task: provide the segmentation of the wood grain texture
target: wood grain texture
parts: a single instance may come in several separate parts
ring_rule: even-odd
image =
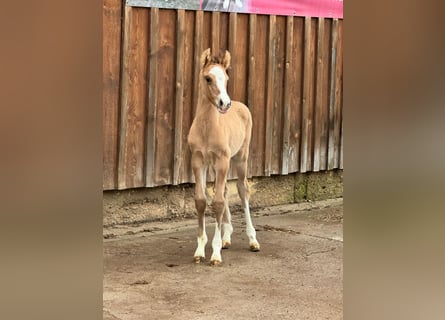
[[[283,129],[281,162],[281,174],[285,175],[289,173],[290,135],[290,119],[291,103],[293,91],[293,83],[292,75],[296,73],[294,69],[292,69],[294,56],[293,56],[292,52],[294,40],[293,31],[293,24],[294,20],[293,17],[286,17],[286,44],[285,65],[284,88],[283,95],[284,93],[283,110],[283,117],[282,121]]]
[[[254,148],[254,142],[257,146],[257,118],[258,120],[257,110],[255,110],[255,85],[256,73],[255,50],[257,27],[257,15],[249,15],[248,28],[249,39],[248,44],[248,71],[247,84],[247,103],[252,114],[253,121],[256,125],[252,128],[252,138],[249,153],[249,158],[248,173],[249,177],[253,175],[257,175],[258,167],[256,166],[258,163],[258,148]]]
[[[331,43],[330,47],[331,51],[330,60],[330,78],[329,101],[329,131],[328,154],[328,169],[330,170],[336,168],[338,165],[338,158],[336,155],[338,151],[339,137],[339,127],[337,123],[338,119],[337,120],[338,115],[335,111],[335,107],[336,97],[335,93],[336,87],[339,83],[336,83],[337,65],[338,47],[338,19],[334,19],[331,31]]]
[[[267,119],[266,95],[267,67],[267,55],[268,39],[265,35],[268,35],[268,17],[259,15],[255,19],[255,42],[253,46],[253,54],[255,67],[253,77],[251,73],[248,77],[252,79],[251,90],[251,94],[252,98],[249,104],[253,120],[253,126],[250,158],[251,156],[251,168],[253,176],[263,176],[265,173],[265,144],[266,132],[265,127]],[[253,71],[249,69],[249,74]]]
[[[320,168],[322,148],[321,144],[323,132],[323,127],[324,107],[325,107],[323,99],[323,87],[324,85],[323,76],[325,69],[324,58],[324,18],[319,18],[317,22],[317,34],[316,57],[316,69],[315,88],[316,92],[315,97],[315,107],[314,112],[315,116],[314,129],[314,142],[313,165],[313,171],[318,172]]]
[[[157,82],[160,89],[156,91],[158,107],[156,119],[156,132],[155,147],[156,151],[155,158],[155,166],[154,183],[157,185],[164,185],[172,183],[174,145],[174,116],[176,88],[175,81],[176,34],[176,10],[160,10],[159,15],[159,21],[162,21],[157,32],[159,36],[159,45],[157,53],[157,60],[158,65]]]
[[[133,9],[125,7],[125,29],[123,49],[123,64],[121,108],[120,145],[119,163],[118,186],[119,189],[140,187],[144,185],[144,176],[145,172],[144,160],[145,146],[144,139],[145,135],[146,99],[147,52],[148,46],[148,11]]]
[[[286,37],[286,17],[277,15],[275,31],[275,46],[274,65],[275,69],[273,72],[273,110],[272,117],[269,119],[273,122],[272,137],[272,147],[271,170],[271,174],[280,174],[282,161],[282,151],[283,129],[284,89],[284,75],[285,63],[286,43],[285,45]]]
[[[215,55],[219,55],[220,49],[220,32],[221,34],[220,25],[220,17],[221,13],[217,11],[213,11],[211,14],[211,24],[212,22],[211,29],[211,52]]]
[[[315,46],[316,32],[315,34],[316,20],[306,16],[305,21],[304,52],[304,63],[303,72],[304,76],[303,89],[302,130],[301,156],[300,158],[301,162],[300,171],[305,172],[312,170],[313,154],[313,133],[314,111],[314,93],[315,77],[314,73],[315,67],[314,68],[315,58]]]
[[[338,168],[343,169],[343,20],[339,20],[338,31],[338,50],[337,59],[336,84],[335,95],[336,99],[335,106],[336,120],[335,124],[339,126],[339,130],[340,144],[337,149],[338,150],[336,155],[333,156],[338,156]]]
[[[122,0],[104,0],[103,5],[103,104],[102,110],[103,116],[103,190],[109,190],[117,187],[118,146],[119,114],[120,83],[121,75],[120,69],[121,67],[121,34]]]
[[[192,177],[191,160],[191,153],[187,143],[187,135],[193,119],[193,101],[195,77],[194,70],[194,61],[196,54],[194,50],[195,17],[195,11],[185,11],[185,27],[183,36],[184,38],[184,75],[181,77],[184,79],[183,86],[183,120],[181,136],[182,138],[182,143],[180,175],[181,178],[180,183],[190,182]]]
[[[222,53],[229,48],[229,17],[230,13],[226,12],[220,12],[219,23],[219,49],[218,53]]]
[[[290,69],[294,71],[292,72],[288,90],[286,83],[285,90],[287,89],[290,95],[290,102],[288,114],[290,119],[289,134],[289,141],[288,166],[289,173],[300,171],[300,147],[301,143],[302,121],[303,84],[303,64],[304,42],[304,18],[298,17],[293,18],[293,36],[294,38],[292,50],[292,59]]]
[[[146,180],[145,185],[149,187],[155,186],[154,180],[155,172],[155,143],[157,133],[156,126],[156,121],[158,105],[158,97],[157,93],[158,89],[158,66],[159,68],[158,58],[159,38],[157,30],[159,29],[159,8],[152,8],[150,11],[150,23],[149,28],[150,32],[149,63],[148,97],[148,107],[146,143]]]
[[[204,24],[204,11],[197,11],[195,17],[195,21],[194,44],[194,49],[195,55],[194,53],[193,76],[193,90],[192,119],[195,113],[198,99],[198,95],[200,64],[200,56],[203,51],[209,46],[203,42]]]
[[[182,180],[180,171],[183,166],[183,157],[181,156],[184,152],[183,147],[183,120],[184,116],[183,112],[184,108],[184,97],[185,75],[185,50],[186,46],[185,41],[185,30],[186,26],[185,15],[185,10],[177,10],[176,39],[176,94],[175,106],[174,137],[174,147],[173,170],[173,179],[172,184],[179,184]]]
[[[274,120],[274,75],[276,71],[276,58],[275,60],[277,44],[276,21],[276,16],[270,16],[268,23],[268,38],[267,65],[266,100],[265,133],[265,168],[264,175],[270,176],[272,172],[272,159],[273,149],[272,151]]]
[[[322,52],[321,56],[323,68],[322,76],[320,80],[321,84],[321,110],[322,110],[320,119],[321,121],[320,132],[321,130],[320,139],[319,170],[327,170],[328,158],[328,147],[329,125],[329,90],[330,80],[329,76],[330,66],[329,64],[330,60],[330,43],[332,23],[332,19],[323,19],[324,28],[324,32],[323,36],[321,40]]]
[[[229,79],[227,89],[228,93],[232,100],[237,100],[234,94],[235,88],[238,83],[238,79],[233,77],[232,74],[234,74],[237,76],[241,76],[238,69],[238,57],[236,53],[237,45],[239,40],[237,36],[238,30],[237,31],[238,23],[237,13],[232,12],[229,16],[229,36],[228,51],[231,52],[232,58],[231,62],[231,66],[228,71]],[[245,82],[244,80],[240,82]]]

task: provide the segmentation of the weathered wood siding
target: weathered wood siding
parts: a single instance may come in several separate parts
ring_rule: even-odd
[[[265,176],[298,172],[329,170],[342,167],[342,47],[342,20],[321,18],[254,15],[231,13],[124,7],[120,0],[104,0],[103,121],[104,144],[103,159],[104,165],[103,186],[104,190],[146,187],[193,182],[190,164],[190,154],[186,140],[196,107],[198,66],[199,54],[209,46],[214,53],[227,48],[232,54],[232,68],[229,73],[228,91],[232,99],[241,101],[249,105],[253,118],[253,134],[248,176]]]

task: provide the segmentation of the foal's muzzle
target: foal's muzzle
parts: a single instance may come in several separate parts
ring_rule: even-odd
[[[230,109],[231,105],[231,101],[230,99],[226,105],[222,99],[219,99],[217,106],[218,111],[223,114],[227,112]]]

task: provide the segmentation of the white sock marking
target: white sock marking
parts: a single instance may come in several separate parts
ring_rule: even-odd
[[[203,236],[201,237],[197,236],[197,241],[198,245],[196,250],[194,254],[194,257],[201,257],[205,258],[205,247],[208,240],[207,237],[205,230],[204,229]]]
[[[222,238],[224,242],[226,242],[230,243],[231,241],[231,235],[233,231],[233,228],[231,224],[227,223],[223,223],[222,225],[223,233],[223,238]]]
[[[217,261],[221,262],[222,260],[221,256],[222,242],[221,235],[221,231],[218,226],[218,223],[215,223],[215,233],[212,242],[212,246],[213,252],[211,257],[211,261]]]
[[[246,224],[246,233],[249,239],[249,243],[252,245],[253,244],[258,244],[257,240],[256,239],[256,232],[252,222],[250,212],[248,199],[245,200],[244,208]]]

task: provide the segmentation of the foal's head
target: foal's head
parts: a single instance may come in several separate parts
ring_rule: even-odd
[[[209,48],[202,53],[200,61],[201,62],[200,83],[201,81],[202,94],[206,95],[209,101],[214,105],[220,113],[226,113],[229,109],[231,105],[231,100],[227,93],[226,87],[228,79],[227,70],[230,65],[231,55],[227,50],[223,55],[219,57],[212,56]]]

